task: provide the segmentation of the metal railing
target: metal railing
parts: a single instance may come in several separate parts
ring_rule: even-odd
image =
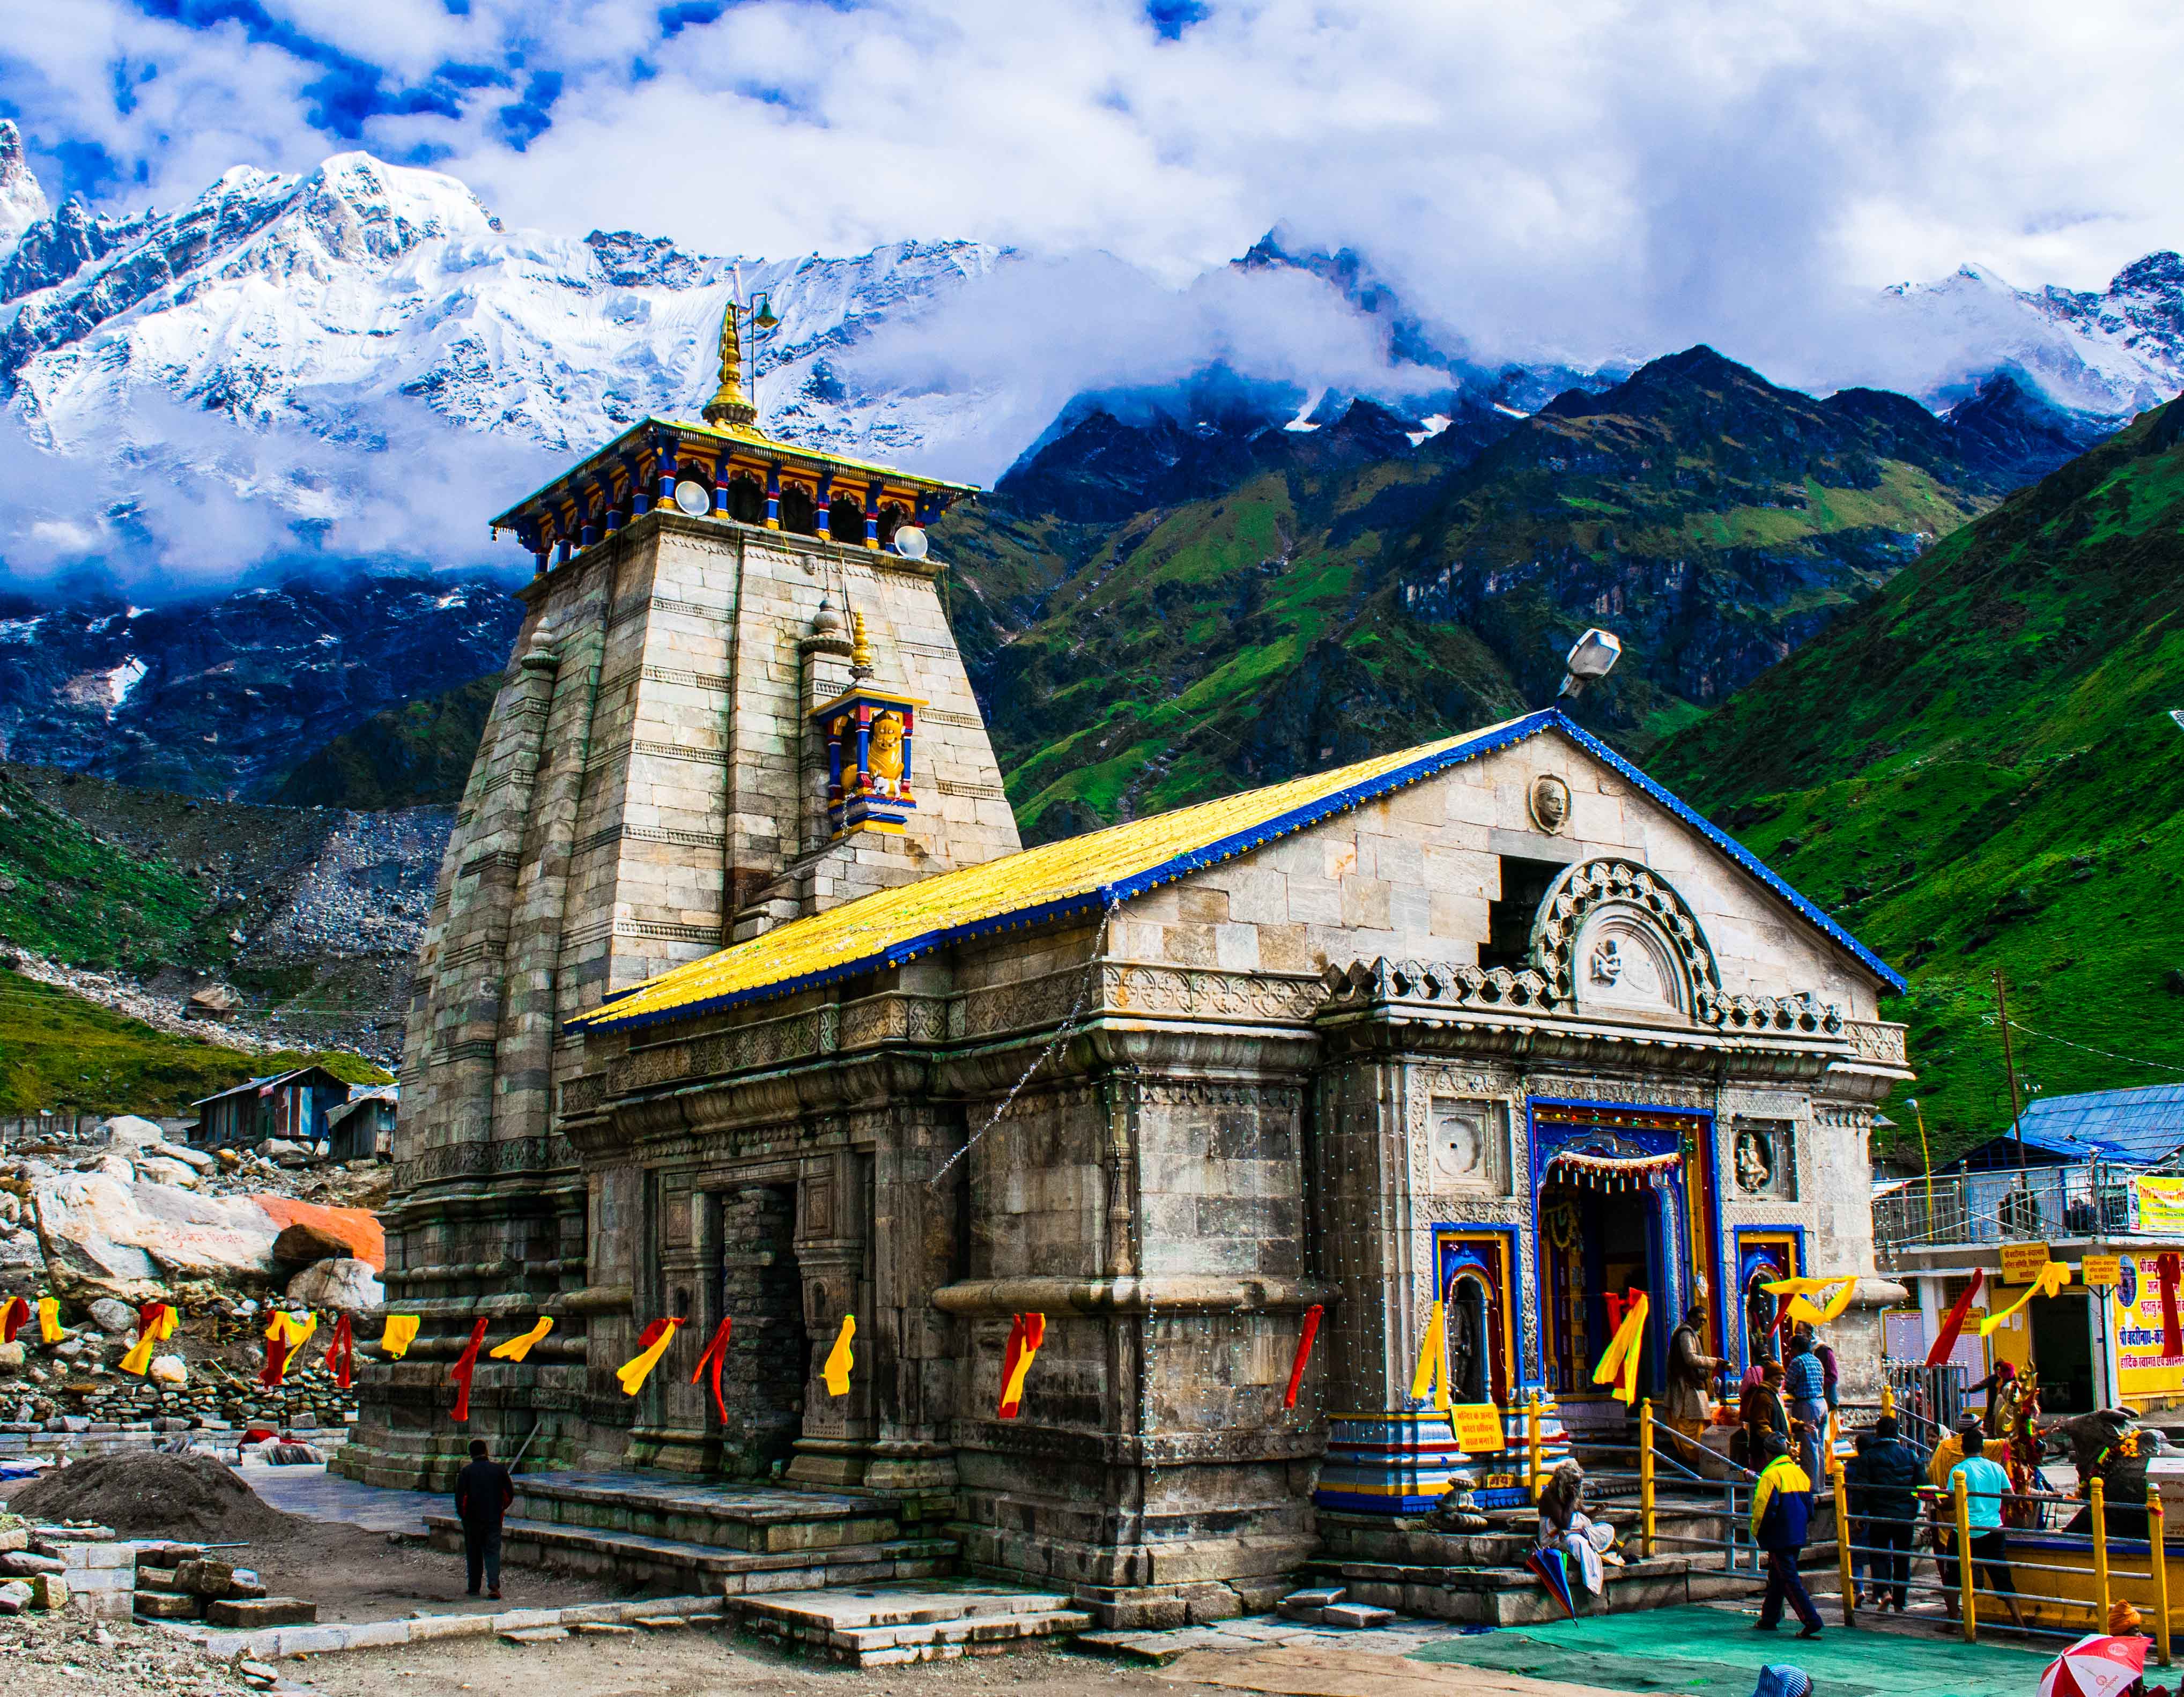
[[[1876,1260],[1886,1267],[1905,1249],[1919,1247],[2142,1233],[2135,1181],[2145,1169],[2095,1162],[2075,1166],[1995,1170],[1908,1181],[1872,1201]]]

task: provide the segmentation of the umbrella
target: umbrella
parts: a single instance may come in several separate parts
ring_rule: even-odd
[[[2094,1633],[2072,1644],[2043,1672],[2037,1697],[2118,1697],[2142,1677],[2150,1641],[2142,1636],[2118,1637]]]
[[[1535,1549],[1527,1558],[1525,1565],[1563,1607],[1567,1614],[1574,1618],[1575,1611],[1563,1554],[1561,1550],[1553,1549]],[[2104,1687],[2098,1694],[2088,1693],[2086,1697],[2112,1697],[2110,1691]],[[2070,1694],[2059,1692],[2055,1697],[2070,1697]]]

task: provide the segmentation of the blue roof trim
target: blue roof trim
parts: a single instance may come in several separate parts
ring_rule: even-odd
[[[592,1016],[585,1029],[630,1031],[670,1021],[680,1021],[760,1000],[775,999],[907,961],[939,949],[1053,920],[1099,912],[1373,801],[1456,766],[1552,730],[1560,731],[1704,836],[1899,993],[1906,988],[1903,979],[1825,913],[1685,803],[1583,729],[1558,708],[1548,708],[1329,795],[1132,876],[1076,896],[929,932],[830,968],[733,993],[619,1019]],[[601,1010],[644,988],[641,983],[606,999]]]
[[[1653,779],[1581,727],[1557,708],[1551,710],[1563,732],[1685,822],[1698,831],[1745,871],[1784,899],[1803,917],[1841,944],[1898,994],[1908,988],[1905,979],[1817,905],[1779,876],[1749,851]]]

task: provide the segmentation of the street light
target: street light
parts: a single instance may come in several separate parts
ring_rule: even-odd
[[[1608,675],[1619,659],[1623,648],[1618,637],[1603,628],[1588,628],[1570,648],[1565,659],[1566,672],[1557,698],[1575,698],[1589,682]]]

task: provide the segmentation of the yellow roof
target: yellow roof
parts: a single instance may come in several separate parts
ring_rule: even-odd
[[[638,985],[569,1024],[594,1029],[635,1027],[793,992],[907,960],[980,935],[1074,915],[1091,914],[1433,775],[1453,765],[1568,721],[1552,709],[1331,771],[1072,837],[865,897],[834,910],[800,919]]]

